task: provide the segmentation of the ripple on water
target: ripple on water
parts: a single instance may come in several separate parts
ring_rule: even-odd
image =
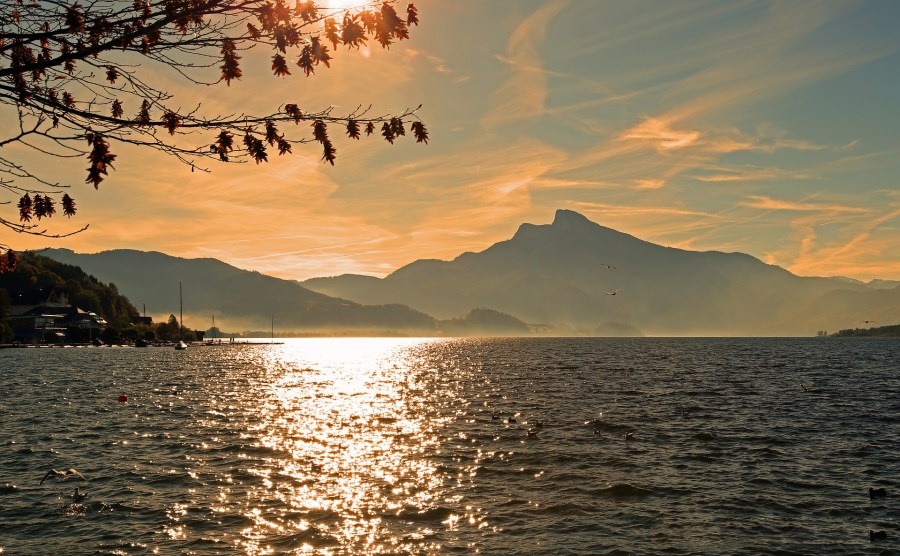
[[[157,349],[0,350],[0,368],[17,370],[4,376],[0,429],[7,438],[0,446],[0,546],[8,554],[65,553],[73,545],[95,554],[419,554],[423,553],[614,554],[733,554],[862,553],[895,550],[891,540],[876,547],[868,540],[868,529],[891,529],[898,516],[895,499],[869,501],[868,486],[900,490],[899,402],[883,393],[900,391],[894,365],[900,355],[897,342],[729,339],[515,339],[509,340],[313,339],[258,346],[226,346],[177,352]],[[78,484],[91,495],[86,504],[71,503],[72,481],[37,482],[47,469],[75,468],[87,478]]]

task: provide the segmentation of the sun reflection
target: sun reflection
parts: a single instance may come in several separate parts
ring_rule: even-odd
[[[403,550],[403,543],[412,542],[417,550],[428,549],[430,530],[425,523],[403,520],[404,516],[416,516],[440,505],[444,479],[433,461],[418,456],[437,445],[436,430],[442,418],[422,409],[417,371],[418,361],[403,348],[424,340],[354,339],[350,351],[345,340],[296,343],[271,351],[267,363],[271,380],[268,398],[259,401],[261,418],[254,432],[264,446],[285,456],[261,469],[250,470],[262,477],[260,498],[275,496],[298,520],[264,518],[258,507],[246,514],[252,523],[242,535],[247,541],[243,548],[249,554],[263,554],[264,545],[250,543],[272,535],[303,535],[309,545],[328,554],[327,542],[338,542],[342,552],[376,553]],[[383,535],[383,528],[404,528],[403,535]]]

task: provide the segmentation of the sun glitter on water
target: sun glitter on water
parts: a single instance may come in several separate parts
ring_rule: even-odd
[[[403,551],[402,538],[384,538],[384,521],[405,513],[415,513],[439,504],[443,481],[434,464],[415,456],[437,442],[433,418],[419,406],[411,392],[418,391],[416,361],[408,352],[398,355],[403,340],[354,340],[352,350],[348,350],[346,341],[319,341],[272,351],[266,364],[271,374],[270,396],[261,402],[258,435],[263,445],[284,455],[276,465],[250,471],[265,477],[264,490],[248,500],[269,498],[272,489],[291,510],[286,513],[304,517],[299,521],[265,519],[259,508],[248,507],[243,515],[253,524],[243,532],[247,554],[263,554],[262,546],[254,544],[271,535],[300,530],[314,539],[323,535],[338,538],[345,549],[370,553]],[[407,539],[425,537],[430,533],[424,527],[407,531]]]

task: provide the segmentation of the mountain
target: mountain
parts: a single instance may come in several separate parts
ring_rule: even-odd
[[[186,325],[203,329],[211,323],[211,315],[216,314],[219,327],[268,330],[273,316],[279,329],[300,332],[319,332],[382,334],[434,334],[436,323],[432,317],[399,304],[381,304],[366,306],[314,292],[294,282],[239,269],[214,259],[189,259],[174,257],[162,253],[127,250],[115,250],[92,254],[79,254],[66,249],[47,249],[42,254],[58,261],[77,266],[107,282],[113,284],[140,308],[144,306],[159,319],[179,312],[179,282],[183,287]]]
[[[483,307],[505,312],[533,325],[570,326],[577,333],[599,333],[615,329],[634,336],[642,332],[654,335],[813,335],[817,330],[846,328],[864,320],[900,321],[900,287],[878,281],[870,285],[846,280],[799,276],[742,253],[700,252],[660,246],[594,223],[574,211],[559,210],[550,225],[522,224],[513,237],[477,253],[465,253],[451,261],[419,260],[401,268],[382,279],[355,275],[309,279],[301,284],[314,291],[367,304],[401,303],[444,320],[472,308]]]

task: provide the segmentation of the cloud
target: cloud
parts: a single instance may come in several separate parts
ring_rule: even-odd
[[[777,168],[739,167],[710,166],[698,170],[692,177],[702,182],[717,183],[751,182],[815,179],[815,175],[811,173],[788,171]]]
[[[661,188],[665,186],[666,181],[661,179],[647,178],[641,179],[636,179],[631,182],[639,189],[657,189]]]
[[[493,94],[494,103],[492,108],[483,118],[483,125],[489,129],[510,121],[533,119],[544,115],[547,92],[546,77],[538,48],[545,39],[548,25],[568,3],[566,0],[556,0],[542,6],[518,25],[508,40],[506,55],[497,58],[508,66],[512,74]]]
[[[634,140],[647,143],[658,151],[664,153],[669,151],[688,147],[697,143],[701,136],[700,132],[692,130],[677,130],[672,127],[671,123],[657,118],[645,118],[641,123],[623,133],[620,137],[624,140]]]
[[[796,202],[776,199],[765,196],[750,196],[739,204],[746,207],[770,210],[778,210],[808,212],[818,212],[830,214],[853,213],[867,213],[871,210],[863,208],[831,204],[810,203],[804,202]]]

